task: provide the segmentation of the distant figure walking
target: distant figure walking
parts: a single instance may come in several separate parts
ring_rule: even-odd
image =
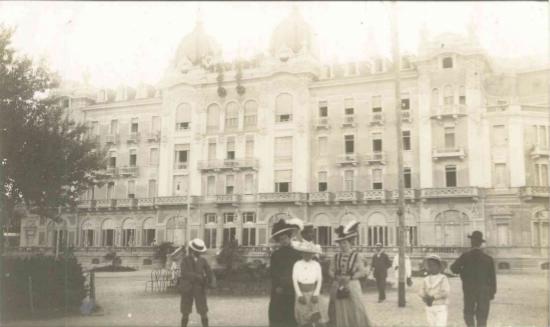
[[[390,260],[388,256],[384,251],[381,243],[376,243],[376,253],[373,257],[369,273],[374,271],[374,277],[376,281],[377,285],[378,293],[378,303],[383,302],[386,298],[385,287],[386,289],[387,270],[392,266],[392,262]]]
[[[496,293],[496,276],[493,258],[482,251],[481,246],[484,241],[483,234],[479,231],[475,231],[469,236],[472,248],[469,252],[464,253],[452,264],[450,268],[453,273],[460,275],[462,281],[463,291],[464,308],[463,312],[465,324],[469,327],[486,327],[490,306],[490,302],[494,297]]]

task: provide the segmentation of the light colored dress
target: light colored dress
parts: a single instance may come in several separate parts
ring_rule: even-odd
[[[296,293],[295,310],[295,315],[298,325],[301,326],[319,322],[321,319],[321,314],[319,297],[322,284],[322,270],[320,264],[314,260],[304,261],[306,260],[299,260],[294,264],[293,271],[293,285]],[[299,299],[302,295],[305,299],[306,303],[300,303]],[[312,302],[312,296],[316,296],[318,301],[315,303]]]
[[[355,252],[341,253],[336,254],[331,264],[330,275],[335,278],[330,289],[329,316],[329,325],[336,327],[367,327],[372,326],[362,300],[362,291],[360,283],[358,279],[367,275],[360,253]],[[346,284],[350,295],[346,298],[337,299],[337,290],[341,285],[337,278],[340,276],[347,276],[352,279]]]

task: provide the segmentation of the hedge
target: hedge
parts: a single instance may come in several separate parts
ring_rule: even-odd
[[[2,256],[2,268],[1,311],[3,319],[14,319],[31,314],[30,293],[29,280],[32,280],[32,295],[35,314],[43,315],[58,312],[70,312],[77,311],[86,295],[85,280],[81,266],[74,257],[56,259],[50,256],[38,256],[27,258]]]

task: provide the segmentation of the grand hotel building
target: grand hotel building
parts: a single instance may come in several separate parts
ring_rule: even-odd
[[[29,215],[21,225],[21,247],[50,249],[58,243],[73,246],[84,265],[97,264],[108,247],[114,247],[126,266],[150,265],[152,252],[150,244],[168,241],[183,245],[190,238],[201,237],[213,252],[229,239],[236,239],[250,256],[262,256],[269,241],[270,227],[279,217],[298,217],[315,224],[317,243],[331,246],[334,227],[353,218],[361,221],[359,243],[365,251],[380,241],[391,251],[396,244],[397,176],[396,138],[403,137],[407,240],[415,255],[430,250],[452,257],[468,244],[467,236],[474,228],[484,232],[489,250],[497,257],[500,269],[547,267],[548,243],[549,68],[545,67],[522,69],[491,58],[480,47],[473,32],[468,35],[443,34],[432,38],[423,32],[417,56],[403,56],[400,63],[402,135],[396,135],[394,80],[395,63],[367,52],[361,62],[328,65],[320,62],[313,32],[297,11],[292,13],[273,31],[269,52],[235,64],[220,61],[220,49],[200,23],[182,41],[159,86],[122,87],[115,91],[80,86],[60,90],[71,116],[90,125],[90,136],[108,152],[108,181],[83,195],[77,211],[63,213],[63,223],[56,224]]]

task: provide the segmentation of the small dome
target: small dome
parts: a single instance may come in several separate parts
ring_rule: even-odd
[[[185,36],[181,42],[177,50],[174,65],[177,67],[184,65],[184,66],[193,65],[200,65],[204,59],[211,59],[219,55],[221,51],[219,46],[215,40],[205,32],[203,24],[199,21],[192,32]]]
[[[296,7],[295,6],[290,15],[281,22],[275,29],[272,35],[271,40],[270,51],[272,55],[276,55],[281,51],[291,50],[295,54],[300,53],[303,49],[308,50],[308,52],[316,56],[316,54],[314,35],[313,31],[309,24],[305,21]]]

